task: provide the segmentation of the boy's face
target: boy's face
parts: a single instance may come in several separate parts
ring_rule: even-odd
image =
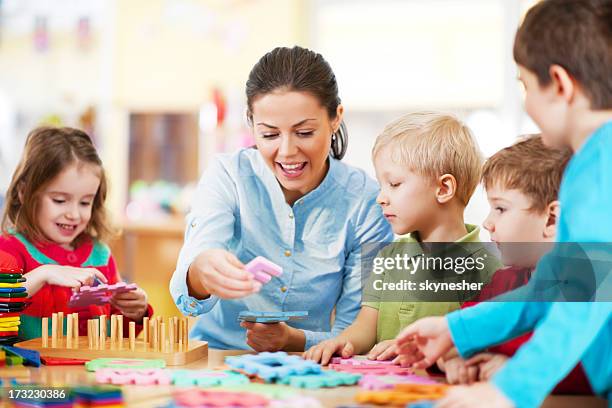
[[[539,212],[531,209],[533,204],[531,199],[520,191],[515,189],[505,189],[498,185],[488,187],[486,192],[490,207],[490,211],[483,224],[484,228],[490,233],[491,240],[496,243],[502,255],[502,262],[508,266],[533,267],[549,247],[548,243],[554,241],[554,235],[550,236],[549,214],[545,211]]]
[[[540,85],[536,75],[525,67],[518,65],[519,71],[519,79],[523,85],[525,90],[525,109],[529,115],[542,131],[542,139],[545,145],[558,148],[569,145],[566,134],[567,133],[566,124],[564,120],[567,116],[567,105],[564,99],[555,91],[556,89],[552,82],[548,85],[544,87]]]
[[[402,235],[421,230],[420,225],[429,221],[433,213],[432,209],[437,208],[438,204],[435,199],[436,187],[428,179],[409,170],[406,166],[395,163],[392,158],[390,146],[385,146],[374,159],[374,163],[377,179],[380,185],[380,192],[377,198],[377,202],[382,208],[383,214],[392,227],[394,234]]]

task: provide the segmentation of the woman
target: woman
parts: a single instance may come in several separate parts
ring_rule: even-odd
[[[346,134],[342,120],[343,111],[334,74],[322,55],[300,47],[275,49],[263,56],[253,68],[246,84],[247,116],[256,138],[256,149],[244,149],[234,154],[220,155],[210,166],[201,178],[189,216],[185,239],[170,286],[172,296],[182,313],[200,316],[190,336],[208,341],[211,348],[244,349],[248,346],[257,351],[301,351],[338,333],[352,322],[359,309],[361,296],[361,247],[363,243],[393,240],[392,232],[376,203],[377,185],[364,172],[339,162],[346,150]],[[269,324],[238,323],[237,316],[242,310],[263,311],[309,311],[309,318],[298,322]],[[257,256],[263,256],[283,267],[283,274],[262,287],[244,268],[244,264]],[[331,318],[335,306],[335,319]]]

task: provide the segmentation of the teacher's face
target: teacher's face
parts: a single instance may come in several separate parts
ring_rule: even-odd
[[[313,95],[303,92],[277,90],[259,97],[252,103],[252,119],[257,148],[280,183],[288,203],[292,203],[318,186],[326,175],[328,167],[327,159],[330,151],[331,137],[341,123],[342,107],[338,107],[337,117],[331,120],[326,110]]]

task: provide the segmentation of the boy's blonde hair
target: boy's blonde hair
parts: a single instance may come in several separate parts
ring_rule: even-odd
[[[407,114],[388,124],[377,138],[372,153],[373,160],[383,148],[388,146],[392,149],[391,156],[393,161],[398,164],[407,166],[410,170],[434,180],[445,174],[450,174],[455,177],[457,184],[457,190],[456,195],[464,205],[467,205],[480,180],[482,159],[479,149],[471,131],[465,124],[452,115],[434,112],[423,111]]]
[[[497,152],[485,162],[482,179],[485,190],[495,186],[505,189],[513,189],[518,190],[529,198],[532,204],[530,210],[539,213],[545,210],[550,203],[557,200],[562,177],[566,166],[570,159],[572,154],[569,148],[556,149],[545,146],[540,134],[523,136],[518,142]]]

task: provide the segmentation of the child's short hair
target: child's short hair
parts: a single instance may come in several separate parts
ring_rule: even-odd
[[[21,233],[30,240],[41,242],[46,241],[37,221],[37,216],[41,194],[48,183],[56,177],[68,166],[74,163],[82,163],[94,165],[99,168],[100,185],[92,205],[92,214],[90,222],[83,233],[101,241],[106,241],[114,235],[114,230],[110,225],[104,205],[107,192],[107,181],[101,160],[89,136],[81,130],[65,127],[39,127],[30,132],[27,138],[22,157],[14,173],[7,193],[2,222],[2,230],[5,235],[13,231]],[[84,238],[80,236],[77,240]]]
[[[532,201],[531,211],[543,212],[549,204],[557,199],[563,173],[572,155],[570,148],[557,149],[548,147],[543,144],[541,135],[528,135],[516,143],[497,152],[485,162],[482,179],[485,189],[496,186],[506,189],[515,189],[526,195]]]
[[[612,0],[543,0],[529,10],[517,32],[514,45],[514,60],[535,74],[541,87],[548,85],[551,81],[549,70],[551,65],[558,64],[568,71],[578,82],[590,100],[592,109],[612,109],[612,76],[610,72],[612,65]]]
[[[467,205],[478,184],[481,172],[482,158],[475,140],[470,129],[453,115],[424,111],[407,114],[388,124],[377,138],[371,155],[374,159],[382,148],[389,145],[393,148],[392,159],[398,164],[407,166],[411,170],[421,175],[435,179],[445,174],[450,174],[454,176],[457,182],[457,196],[463,204]]]

